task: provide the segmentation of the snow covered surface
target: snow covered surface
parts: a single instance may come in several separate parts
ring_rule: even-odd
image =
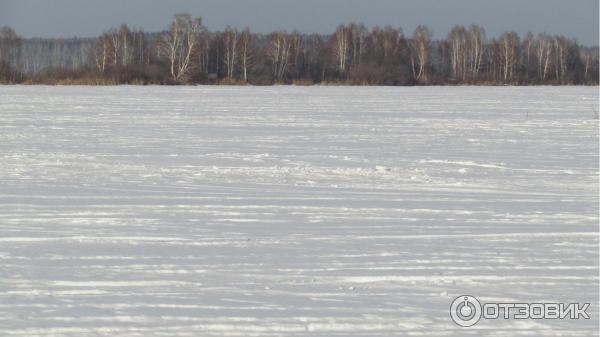
[[[375,336],[398,335],[433,336],[598,335],[598,137],[598,87],[437,87],[413,88],[337,87],[58,87],[1,86],[0,91],[0,336]],[[517,302],[590,302],[591,320],[514,320],[482,321],[472,328],[460,328],[449,319],[450,301],[461,294],[475,295],[482,301]]]

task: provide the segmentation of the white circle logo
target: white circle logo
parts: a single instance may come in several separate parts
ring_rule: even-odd
[[[476,298],[472,296],[466,295],[462,295],[453,300],[450,309],[450,314],[453,321],[460,326],[465,327],[469,327],[475,325],[480,319],[482,315],[482,310],[480,302]]]

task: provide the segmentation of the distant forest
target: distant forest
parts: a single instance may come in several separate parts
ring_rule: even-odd
[[[268,34],[259,34],[230,27],[218,32],[210,32],[203,26],[200,18],[193,18],[188,14],[178,14],[165,32],[151,33],[123,25],[109,30],[96,38],[47,39],[21,37],[10,27],[0,28],[0,83],[53,84],[252,84],[260,85],[279,84],[417,85],[472,84],[497,85],[578,84],[597,85],[599,81],[599,48],[582,46],[575,39],[558,35],[540,34],[536,36],[530,33],[522,37],[514,32],[506,32],[496,38],[487,38],[484,28],[476,25],[453,27],[444,40],[433,40],[431,29],[420,25],[411,35],[405,35],[402,29],[389,26],[368,29],[362,24],[341,25],[330,35],[278,31]]]

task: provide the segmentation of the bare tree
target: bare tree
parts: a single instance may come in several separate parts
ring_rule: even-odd
[[[5,26],[0,29],[0,62],[13,63],[18,53],[18,48],[21,42],[21,39],[13,29]]]
[[[467,29],[462,26],[455,26],[449,34],[447,39],[450,50],[450,61],[452,77],[456,80],[477,80],[483,63],[485,53],[486,41],[485,31],[481,26],[473,25]]]
[[[248,82],[248,76],[249,70],[254,64],[254,60],[256,45],[256,40],[254,36],[250,31],[248,27],[241,32],[240,38],[240,53],[242,72],[242,78],[244,82]]]
[[[228,27],[224,32],[212,33],[202,27],[200,20],[185,14],[176,15],[168,31],[157,34],[131,29],[125,24],[107,31],[97,38],[47,39],[18,37],[15,31],[6,27],[0,29],[0,82],[17,82],[27,78],[34,80],[45,79],[79,78],[94,81],[105,79],[118,83],[145,82],[151,83],[184,82],[212,83],[218,78],[237,79],[259,83],[305,80],[315,83],[343,79],[353,83],[397,85],[416,83],[479,83],[598,84],[599,65],[598,48],[585,48],[569,37],[527,34],[521,42],[516,32],[506,32],[499,37],[486,40],[484,28],[474,25],[468,27],[454,26],[444,40],[432,40],[430,30],[420,25],[409,40],[405,39],[401,29],[389,26],[370,29],[359,23],[338,26],[333,35],[317,34],[307,35],[297,31],[290,33],[279,31],[266,36]]]
[[[467,35],[469,39],[469,44],[468,48],[469,52],[468,61],[471,79],[477,79],[481,68],[484,52],[485,41],[486,39],[485,35],[485,31],[482,27],[475,25],[471,25],[467,31]]]
[[[22,40],[12,28],[6,27],[2,27],[0,30],[0,80],[7,80],[12,82],[16,81],[18,76],[17,65],[21,57],[20,53]]]
[[[292,47],[291,50],[291,62],[293,66],[293,76],[298,79],[302,78],[303,64],[304,59],[303,55],[305,52],[305,42],[304,38],[301,33],[295,30],[291,33],[290,38]]]
[[[118,32],[120,37],[121,55],[121,65],[126,66],[131,62],[133,51],[133,46],[131,45],[132,35],[131,31],[127,25],[123,24],[120,27]]]
[[[111,29],[101,35],[91,49],[91,58],[94,66],[99,72],[104,73],[108,68],[120,66],[125,67],[135,63],[144,64],[146,51],[146,39],[144,34],[141,30],[137,31],[130,30],[128,26],[124,24],[118,29]]]
[[[568,65],[571,54],[574,54],[573,50],[576,49],[577,43],[574,39],[569,39],[563,36],[555,36],[553,39],[553,50],[555,70],[556,78],[559,83],[564,83],[567,77]]]
[[[286,74],[289,64],[292,45],[289,35],[284,31],[278,31],[280,32],[275,32],[269,35],[269,41],[266,52],[267,57],[271,64],[274,78],[278,80],[282,80]]]
[[[326,47],[327,43],[321,35],[317,34],[312,34],[307,37],[305,45],[306,49],[305,56],[305,63],[306,67],[305,72],[306,76],[316,82],[324,81],[329,58],[328,51]]]
[[[466,78],[467,64],[468,36],[466,29],[462,26],[454,26],[448,36],[448,42],[451,50],[450,54],[451,72],[453,78],[457,80],[463,80]]]
[[[522,46],[522,59],[521,63],[522,63],[525,70],[525,74],[524,75],[526,79],[529,79],[530,70],[532,62],[532,56],[534,48],[535,40],[532,33],[528,32],[523,41]]]
[[[119,32],[116,29],[112,28],[106,34],[107,37],[109,41],[109,45],[110,47],[109,49],[111,54],[110,58],[112,65],[113,66],[117,66],[119,62],[119,58],[121,45],[121,40]]]
[[[98,71],[104,73],[106,70],[108,59],[110,41],[109,40],[107,34],[102,34],[99,38],[97,42],[94,46],[92,50],[92,56],[96,67]]]
[[[431,40],[432,34],[428,27],[419,25],[416,29],[414,33],[411,45],[411,66],[413,77],[417,82],[428,80],[427,71],[431,50]]]
[[[504,32],[500,37],[501,55],[503,79],[504,82],[510,82],[513,78],[514,70],[516,63],[518,54],[519,38],[516,32]]]
[[[204,29],[199,18],[194,19],[188,14],[176,14],[169,30],[162,35],[159,46],[161,53],[166,56],[170,66],[170,73],[173,80],[178,81],[186,80],[189,73],[194,64],[192,56],[197,46],[200,34]]]
[[[211,39],[210,35],[204,28],[199,35],[199,41],[198,41],[195,53],[197,69],[198,67],[199,72],[208,75],[210,71],[211,60],[210,56],[211,48],[210,50]]]
[[[579,48],[579,56],[582,62],[584,68],[583,79],[586,83],[589,79],[590,75],[591,71],[590,71],[594,64],[598,64],[598,52],[587,48]]]
[[[333,46],[333,51],[337,66],[338,71],[342,74],[346,74],[347,69],[348,57],[350,49],[351,37],[351,31],[349,27],[340,24],[337,28],[332,38]]]
[[[364,52],[366,39],[368,34],[367,28],[362,24],[352,23],[350,25],[350,29],[352,41],[351,46],[352,61],[352,66],[357,66],[361,64]]]
[[[222,36],[224,47],[224,60],[227,77],[230,80],[234,78],[234,72],[235,72],[238,53],[238,45],[239,37],[238,39],[239,31],[235,28],[227,27],[223,33]]]
[[[393,64],[399,61],[400,52],[403,47],[403,43],[404,39],[403,32],[401,28],[395,28],[391,26],[385,26],[382,32],[381,46],[380,47],[383,53],[383,64]]]
[[[552,44],[552,38],[545,34],[539,34],[537,40],[536,51],[536,55],[538,67],[538,77],[540,81],[545,81],[546,79],[551,60]]]

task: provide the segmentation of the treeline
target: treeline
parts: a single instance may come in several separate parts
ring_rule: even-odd
[[[200,18],[193,19],[188,13],[175,16],[168,30],[158,33],[149,33],[123,25],[109,30],[97,38],[79,39],[26,39],[19,37],[15,31],[7,27],[0,28],[0,83],[92,84],[188,84],[195,83],[218,84],[265,84],[284,83],[307,84],[408,85],[473,84],[599,84],[599,60],[598,47],[591,48],[580,45],[575,39],[557,35],[540,34],[536,36],[530,33],[523,37],[514,32],[506,32],[495,38],[487,38],[484,28],[474,25],[469,27],[455,26],[443,40],[433,40],[431,29],[421,25],[407,37],[400,28],[389,27],[368,29],[361,24],[340,25],[332,35],[304,34],[297,32],[277,31],[267,35],[229,27],[221,32],[210,32],[203,26]]]

